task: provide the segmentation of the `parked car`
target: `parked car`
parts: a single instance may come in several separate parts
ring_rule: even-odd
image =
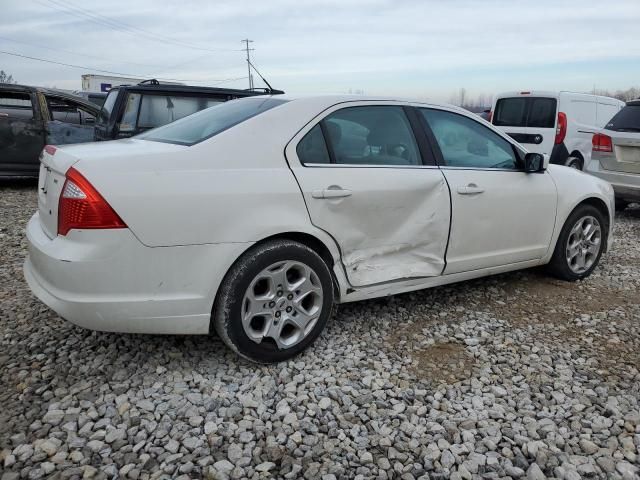
[[[593,136],[592,143],[593,152],[591,161],[586,171],[609,182],[613,185],[616,198],[616,205],[617,209],[623,209],[633,202],[640,202],[640,99],[626,103],[625,107],[613,117],[601,131]]]
[[[204,109],[232,99],[264,94],[264,91],[239,90],[233,89],[164,84],[151,80],[134,85],[118,86],[111,89],[105,100],[96,123],[95,140],[107,140],[131,137],[144,131],[164,125]],[[278,90],[271,93],[284,93]]]
[[[499,94],[495,99],[491,118],[492,123],[523,145],[530,151],[549,155],[551,163],[570,167],[582,170],[591,155],[591,137],[602,127],[624,106],[624,102],[609,97],[568,92],[525,91],[527,92],[511,92]]]
[[[39,156],[46,144],[59,145],[92,141],[95,118],[99,111],[98,107],[75,96],[43,88],[9,84],[0,85],[0,177],[36,177],[40,168]]]
[[[296,98],[270,95],[231,101],[137,136],[105,144],[87,144],[46,150],[42,160],[38,210],[27,225],[29,255],[24,265],[25,278],[36,296],[67,320],[87,328],[110,331],[167,334],[207,334],[215,330],[231,348],[253,361],[276,363],[305,349],[324,329],[334,304],[385,296],[548,263],[551,272],[565,280],[583,279],[592,272],[609,243],[614,211],[613,189],[607,182],[568,168],[549,165],[543,154],[529,153],[511,138],[469,112],[456,107],[354,96]]]

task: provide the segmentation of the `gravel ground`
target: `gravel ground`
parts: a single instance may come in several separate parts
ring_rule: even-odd
[[[24,226],[37,205],[34,185],[0,185],[0,479],[24,478],[314,478],[441,479],[502,478],[639,478],[640,440],[640,209],[628,210],[617,219],[615,246],[589,280],[573,284],[559,282],[533,270],[341,307],[325,334],[305,353],[289,363],[265,367],[243,362],[216,338],[115,335],[86,331],[63,321],[31,295],[22,277],[22,263],[26,253]]]

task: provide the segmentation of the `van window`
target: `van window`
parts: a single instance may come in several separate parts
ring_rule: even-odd
[[[221,132],[264,112],[287,102],[287,100],[270,97],[254,97],[225,102],[176,121],[172,123],[138,135],[133,138],[190,146],[214,136]]]
[[[542,128],[555,128],[557,102],[555,98],[537,97],[513,97],[511,98],[502,98],[497,101],[492,123],[497,126],[508,126]]]
[[[167,124],[209,107],[220,102],[220,100],[200,97],[184,97],[165,95],[143,95],[140,107],[140,113],[138,119],[138,128],[153,128]]]
[[[616,114],[606,126],[607,129],[615,131],[640,131],[640,104],[635,105],[628,105],[626,106]]]

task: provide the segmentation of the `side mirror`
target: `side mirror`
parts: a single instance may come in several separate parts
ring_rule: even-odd
[[[524,169],[526,173],[537,173],[545,171],[546,168],[544,155],[537,153],[527,153],[524,158],[524,162],[525,166]]]

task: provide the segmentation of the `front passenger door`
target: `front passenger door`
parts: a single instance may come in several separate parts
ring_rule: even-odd
[[[524,173],[518,151],[510,142],[480,122],[461,114],[445,110],[423,108],[419,111],[428,124],[427,133],[436,148],[438,159],[451,191],[452,215],[450,238],[446,258],[447,264],[444,274],[450,274],[541,259],[549,248],[555,222],[557,195],[555,184],[548,173]]]

